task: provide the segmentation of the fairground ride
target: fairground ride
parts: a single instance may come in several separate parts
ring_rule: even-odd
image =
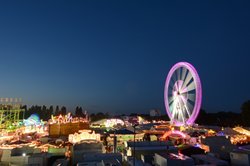
[[[166,79],[164,95],[164,99],[165,103],[166,111],[173,125],[178,126],[188,125],[192,125],[197,117],[200,110],[202,97],[202,91],[200,79],[198,74],[196,70],[190,63],[184,62],[179,62],[174,65],[170,70]]]
[[[23,108],[22,110],[22,99],[20,98],[0,98],[0,129],[13,129],[19,126],[22,122],[24,118],[25,112]]]

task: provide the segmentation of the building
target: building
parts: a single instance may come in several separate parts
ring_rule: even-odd
[[[84,155],[89,154],[93,155],[98,153],[102,153],[104,150],[103,144],[100,142],[93,141],[89,142],[85,141],[85,142],[75,144],[71,147],[71,151],[72,163],[74,165],[78,163],[84,162]]]
[[[144,141],[142,142],[125,142],[125,146],[126,152],[124,155],[127,156],[133,156],[134,154],[134,149],[135,151],[135,155],[137,159],[140,159],[141,157],[141,155],[148,155],[156,153],[167,152],[177,152],[178,150],[177,148],[173,146],[172,142],[160,141],[151,141],[153,142],[148,141]],[[134,148],[135,145],[135,150]]]
[[[208,137],[201,139],[201,143],[206,145],[209,146],[210,153],[214,153],[214,154],[219,156],[219,158],[227,160],[230,160],[230,152],[232,152],[236,147],[236,146],[232,144],[229,137],[228,138],[224,136],[210,136],[212,137]]]
[[[194,160],[196,165],[203,165],[201,164],[210,165],[223,166],[227,166],[229,165],[227,161],[222,160],[210,155],[198,154],[197,155],[193,155],[191,156]]]
[[[32,165],[41,166],[48,165],[48,159],[50,156],[50,154],[46,153],[39,153],[31,155],[28,159],[28,165]]]
[[[141,161],[145,164],[153,165],[154,161],[154,154],[145,154],[143,155],[142,153],[141,157]]]
[[[101,153],[87,154],[87,153],[82,156],[83,158],[83,160],[82,161],[77,163],[77,165],[94,165],[92,164],[107,166],[114,166],[114,165],[118,166],[122,165],[122,155],[118,153],[110,153],[104,154],[106,153]]]
[[[59,147],[53,146],[49,146],[48,149],[48,153],[49,153],[54,156],[64,156],[67,150],[67,148],[65,147]]]
[[[247,146],[242,146],[237,149],[233,150],[235,151],[230,152],[230,156],[231,164],[237,166],[249,166],[250,164],[250,145],[245,145]]]
[[[144,133],[142,132],[134,133],[133,131],[126,129],[119,129],[121,130],[117,130],[110,132],[109,137],[107,137],[108,145],[109,146],[117,149],[114,150],[122,151],[125,147],[124,143],[128,141],[129,141],[133,142],[135,138],[136,143],[138,141],[142,141],[144,136]],[[115,143],[116,145],[113,144]],[[114,140],[115,139],[117,140]]]
[[[41,152],[40,149],[35,148],[27,146],[23,146],[21,147],[14,147],[16,148],[11,147],[7,148],[9,147],[1,148],[0,150],[1,164],[4,165],[10,165],[8,164],[17,165],[27,165],[28,163],[28,158],[32,155],[36,153],[40,153]]]
[[[159,166],[182,166],[186,165],[189,166],[193,166],[194,164],[194,160],[191,158],[187,156],[173,153],[155,153],[154,164],[154,165]]]
[[[57,159],[53,164],[53,166],[69,166],[69,159]]]
[[[55,123],[49,124],[49,135],[50,137],[67,136],[70,134],[74,134],[74,133],[79,131],[80,130],[89,129],[89,124],[88,122],[84,122],[78,121],[80,122],[76,122],[60,123]]]
[[[29,156],[25,153],[19,154],[20,153],[16,154],[13,154],[12,150],[14,149],[1,149],[1,165],[7,166],[10,165],[24,165],[28,164],[28,160]]]

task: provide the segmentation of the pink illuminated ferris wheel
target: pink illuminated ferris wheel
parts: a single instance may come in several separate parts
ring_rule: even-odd
[[[170,119],[173,124],[178,126],[185,125],[192,125],[197,117],[201,106],[202,94],[201,84],[200,79],[197,72],[193,66],[189,63],[185,62],[179,62],[172,67],[167,76],[165,85],[164,96],[166,111]]]

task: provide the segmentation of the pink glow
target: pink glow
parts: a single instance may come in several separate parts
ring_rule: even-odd
[[[186,138],[186,134],[183,133],[183,132],[176,130],[172,130],[174,131],[169,131],[165,133],[162,137],[164,139],[165,139],[171,135],[174,134],[181,136],[182,138]]]

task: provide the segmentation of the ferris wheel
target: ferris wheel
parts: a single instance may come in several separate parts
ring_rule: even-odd
[[[178,126],[185,125],[192,125],[197,117],[201,106],[202,94],[201,84],[200,79],[197,72],[193,66],[189,63],[185,62],[179,62],[174,65],[169,72],[166,80],[164,94],[164,100],[167,113],[170,119],[173,124]]]

